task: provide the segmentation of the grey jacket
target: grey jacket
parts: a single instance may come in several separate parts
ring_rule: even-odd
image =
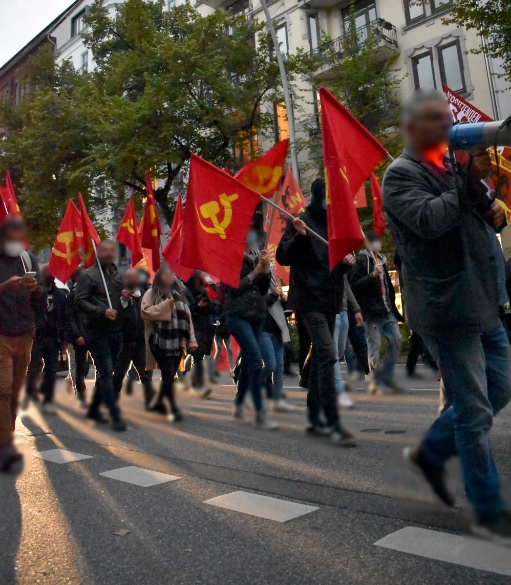
[[[344,293],[342,305],[341,312],[348,311],[353,314],[361,311],[360,307],[350,287],[347,274],[345,274],[343,278],[344,278]]]
[[[389,227],[402,262],[402,275],[405,293],[405,305],[410,327],[422,334],[437,335],[461,335],[487,332],[496,326],[498,315],[496,260],[483,215],[489,208],[490,202],[480,181],[468,181],[464,192],[457,193],[452,171],[437,168],[407,149],[386,171],[383,183],[383,203],[389,219]]]

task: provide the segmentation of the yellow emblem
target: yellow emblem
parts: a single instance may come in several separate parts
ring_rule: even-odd
[[[134,226],[134,222],[133,219],[129,219],[121,225],[123,226],[121,227],[125,227],[130,234],[135,234]]]
[[[200,206],[200,208],[196,209],[200,225],[205,232],[219,235],[221,239],[226,239],[225,231],[231,223],[232,217],[232,202],[238,199],[238,194],[229,195],[223,194],[218,197],[223,210],[223,218],[220,222],[219,216],[221,212],[220,206],[218,202],[213,200]],[[213,227],[206,226],[201,220],[201,217],[211,221]]]
[[[276,189],[282,175],[282,167],[280,166],[271,167],[258,164],[250,172],[245,174],[240,177],[241,181],[248,187],[259,194],[263,194],[275,189]]]
[[[52,252],[58,257],[66,259],[68,265],[71,265],[73,257],[80,254],[79,249],[71,250],[71,245],[75,240],[75,235],[73,231],[68,231],[57,235],[57,242],[64,244],[65,248],[65,252],[63,252],[54,247]]]
[[[349,184],[349,180],[346,173],[347,171],[346,166],[339,168],[341,176],[345,179],[348,184]]]

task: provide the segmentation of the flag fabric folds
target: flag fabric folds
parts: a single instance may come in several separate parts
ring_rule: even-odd
[[[7,169],[5,176],[5,187],[0,187],[0,221],[4,219],[7,214],[20,214],[20,209],[18,205],[16,196],[14,186],[11,179],[10,173]]]
[[[235,178],[242,182],[246,186],[264,197],[271,198],[279,186],[283,172],[289,143],[289,138],[279,142],[265,154],[255,161],[245,166],[236,174]]]
[[[177,275],[182,280],[186,282],[192,276],[195,271],[194,269],[183,266],[179,263],[179,258],[181,253],[183,241],[182,227],[184,214],[182,200],[181,196],[179,196],[177,202],[172,224],[171,229],[171,235],[169,240],[163,251],[163,256],[166,262]]]
[[[132,196],[130,199],[120,226],[116,236],[117,241],[125,246],[130,250],[132,256],[131,261],[132,268],[139,263],[143,258],[140,236],[138,228],[133,198]]]
[[[372,197],[373,228],[373,229],[378,235],[382,235],[385,229],[385,222],[383,213],[382,196],[381,187],[374,173],[370,173],[370,182]]]
[[[84,266],[88,268],[94,265],[96,258],[93,242],[97,245],[100,241],[99,236],[91,220],[88,215],[86,207],[81,193],[78,193],[79,209],[81,217],[81,221],[83,234]]]
[[[348,112],[323,86],[320,90],[323,147],[326,181],[326,195],[328,226],[330,267],[333,269],[346,255],[363,244],[364,238],[354,203],[354,196],[372,171],[387,154],[382,145],[369,133],[365,127]]]
[[[282,266],[276,262],[276,250],[289,221],[289,217],[272,207],[269,210],[269,223],[266,247],[270,256],[273,266],[273,276],[279,278],[284,285],[289,285],[289,267]],[[276,200],[277,205],[278,205],[293,215],[301,213],[306,206],[306,202],[302,192],[290,168],[288,167],[283,183]]]
[[[48,271],[50,274],[64,283],[68,281],[74,271],[81,264],[81,257],[80,250],[84,241],[81,215],[75,204],[70,199],[65,213],[53,246],[48,266]]]
[[[244,256],[246,238],[254,212],[260,200],[259,196],[240,182],[201,158],[192,154],[190,168],[186,206],[182,226],[183,245],[179,259],[181,265],[197,270],[201,270],[219,279],[224,283],[235,288],[239,286],[240,274]]]
[[[151,251],[152,261],[152,267],[156,272],[160,265],[160,238],[162,231],[157,211],[155,198],[152,183],[151,174],[148,170],[146,174],[146,203],[141,232],[141,241],[142,247]]]

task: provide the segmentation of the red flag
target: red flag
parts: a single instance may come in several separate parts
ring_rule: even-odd
[[[289,267],[282,266],[276,262],[276,251],[289,220],[289,218],[274,208],[271,208],[270,215],[270,222],[267,239],[267,249],[273,264],[273,274],[281,280],[285,285],[289,285]],[[285,178],[276,201],[278,205],[293,215],[300,213],[306,205],[306,201],[300,188],[289,167],[286,173]]]
[[[183,222],[183,242],[187,242],[182,248],[179,261],[182,265],[208,273],[230,286],[238,288],[244,255],[246,238],[255,209],[261,198],[237,180],[196,155],[192,154],[190,168],[187,199]]]
[[[371,172],[370,177],[370,181],[372,197],[373,228],[375,232],[379,235],[383,234],[385,227],[385,222],[383,212],[381,188],[375,175]]]
[[[5,176],[5,181],[6,183],[5,187],[0,187],[0,221],[4,219],[7,214],[20,214],[20,209],[18,205],[16,196],[14,186],[11,179],[10,173],[7,169]]]
[[[133,199],[131,196],[127,208],[116,236],[117,241],[125,246],[130,250],[132,255],[131,262],[132,268],[143,259],[143,256],[140,237],[138,230],[136,215]]]
[[[493,119],[480,110],[444,84],[442,84],[443,91],[446,95],[453,118],[453,123],[461,123],[468,122],[472,123],[481,122],[492,121]]]
[[[179,258],[181,254],[183,241],[182,234],[182,227],[184,214],[182,200],[181,196],[179,196],[177,202],[172,224],[171,229],[171,236],[163,251],[163,255],[166,262],[179,277],[186,282],[194,274],[195,269],[190,268],[183,266],[179,263]]]
[[[354,197],[354,204],[356,209],[362,208],[366,208],[367,206],[367,201],[365,187],[365,183],[362,184],[362,185],[356,193]]]
[[[289,138],[279,142],[265,154],[255,161],[243,167],[234,177],[242,182],[245,186],[251,189],[260,195],[269,198],[273,196],[279,185],[283,173],[289,142]]]
[[[160,265],[160,238],[162,231],[157,211],[151,177],[149,170],[146,174],[146,201],[144,217],[143,218],[141,238],[142,247],[151,251],[153,269],[157,271]]]
[[[79,208],[81,216],[81,221],[83,233],[84,263],[85,267],[88,268],[94,265],[96,258],[93,242],[97,245],[100,241],[100,239],[94,226],[88,215],[86,207],[81,193],[78,193]]]
[[[320,90],[323,150],[326,178],[326,195],[328,226],[330,267],[333,269],[346,255],[362,245],[364,240],[354,202],[354,195],[374,168],[387,154],[382,145],[369,133],[365,127],[348,112],[323,86]]]
[[[48,266],[48,272],[63,283],[67,282],[76,268],[80,265],[81,261],[80,249],[83,245],[83,239],[82,218],[75,204],[70,199],[65,213],[53,246]]]

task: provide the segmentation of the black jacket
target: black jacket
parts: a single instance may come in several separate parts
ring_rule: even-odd
[[[74,344],[78,338],[85,336],[84,326],[83,325],[81,315],[74,303],[76,284],[71,290],[67,298],[67,319],[68,341]]]
[[[264,320],[267,312],[265,296],[268,292],[270,286],[271,274],[260,273],[251,281],[248,275],[255,268],[257,260],[246,255],[245,253],[240,278],[240,283],[238,288],[233,288],[222,285],[225,290],[224,312],[227,316],[234,315],[250,321]]]
[[[189,304],[196,339],[198,346],[197,352],[209,355],[213,344],[214,332],[213,319],[215,312],[214,302],[209,299],[205,288],[192,288],[188,280],[185,290],[185,294]],[[201,300],[206,301],[206,305],[202,307],[198,305]]]
[[[126,345],[134,345],[145,344],[145,324],[141,315],[141,309],[142,297],[130,299],[128,306],[124,309],[123,316],[123,326],[122,343]]]
[[[115,265],[111,265],[108,273],[104,271],[106,281],[112,305],[118,313],[117,319],[113,322],[105,317],[105,311],[108,307],[107,298],[98,265],[96,264],[81,274],[74,292],[74,304],[80,314],[86,333],[92,333],[104,331],[121,331],[124,310],[121,304],[122,281]]]
[[[352,291],[361,309],[364,319],[385,317],[388,313],[383,300],[380,277],[373,276],[374,266],[374,261],[371,255],[366,250],[356,255],[356,263],[351,269],[349,276],[349,280]],[[389,302],[393,313],[399,321],[403,321],[403,318],[399,312],[395,304],[395,293],[388,270],[386,262],[384,265],[384,271],[387,287],[389,294]]]
[[[405,293],[405,307],[410,327],[421,334],[444,335],[474,334],[488,332],[496,326],[498,318],[498,302],[496,260],[491,240],[482,214],[490,203],[481,182],[469,181],[464,191],[457,193],[452,172],[438,169],[406,149],[403,154],[387,168],[383,183],[383,203],[389,218],[389,227],[402,261],[402,275]]]
[[[290,290],[288,298],[288,307],[303,313],[310,312],[318,312],[328,314],[341,312],[344,294],[344,281],[343,274],[349,270],[349,266],[339,263],[331,272],[329,266],[328,247],[320,241],[308,235],[302,236],[294,228],[290,222],[286,228],[276,252],[276,259],[279,264],[291,267],[290,276]],[[313,209],[309,206],[299,217],[313,230],[326,239],[328,238],[327,232],[326,211]]]
[[[42,314],[45,301],[42,288],[31,294],[23,288],[17,291],[10,291],[0,295],[0,335],[8,337],[14,337],[26,334],[34,331],[36,326],[36,319],[37,313]],[[21,257],[12,258],[4,254],[0,253],[0,283],[4,283],[13,276],[23,276],[25,273]],[[30,255],[32,266],[32,271],[39,273],[39,268],[35,257]]]
[[[67,342],[69,336],[68,321],[67,296],[65,292],[54,286],[46,289],[46,305],[44,310],[42,322],[37,325],[36,336],[47,337],[58,340],[61,344]]]

